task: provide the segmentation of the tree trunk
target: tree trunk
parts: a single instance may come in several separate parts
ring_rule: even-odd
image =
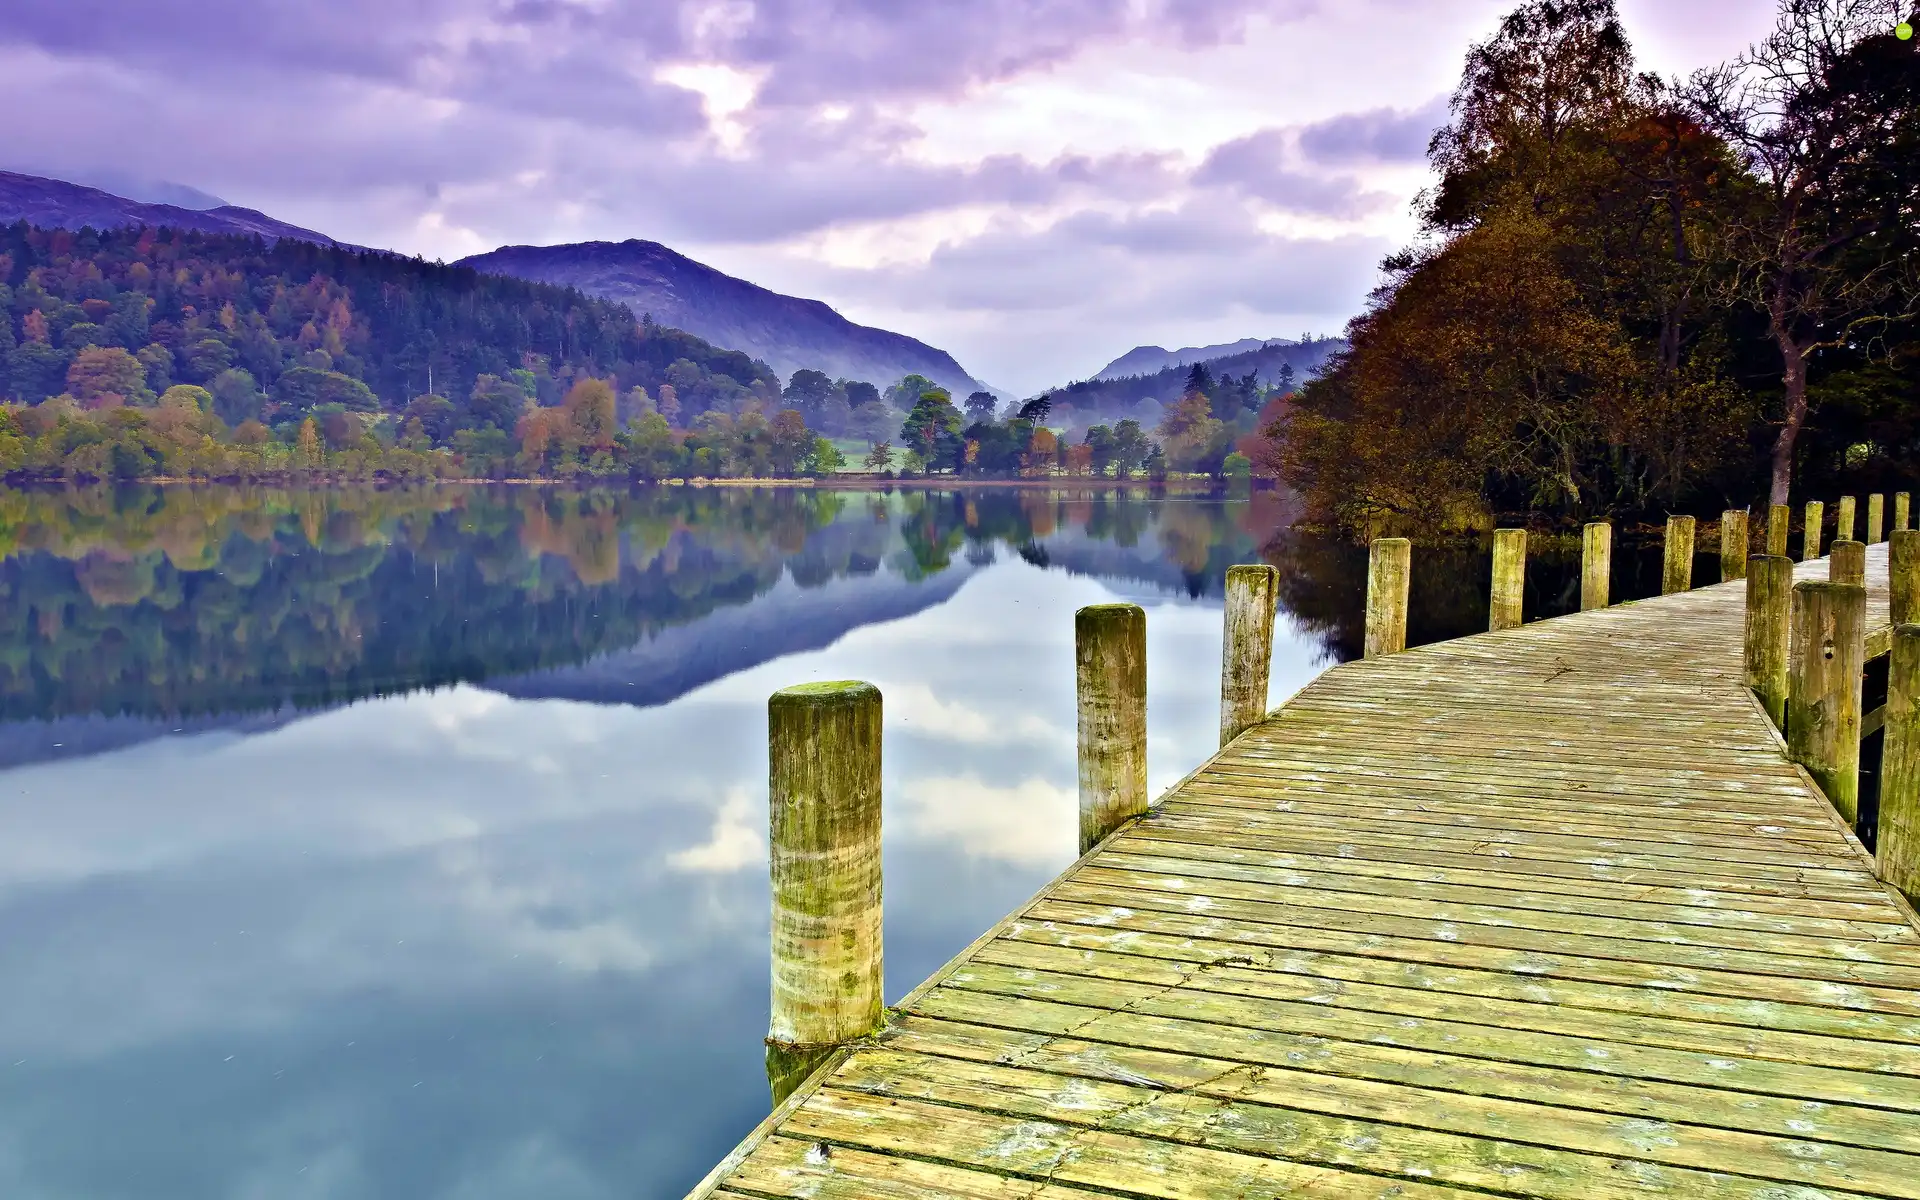
[[[1770,504],[1787,504],[1790,490],[1796,444],[1807,417],[1807,366],[1803,349],[1789,333],[1777,332],[1776,337],[1783,356],[1783,383],[1785,394],[1785,420],[1773,446],[1771,468]]]

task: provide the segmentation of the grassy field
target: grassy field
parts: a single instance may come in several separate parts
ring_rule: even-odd
[[[866,472],[865,460],[869,450],[869,442],[859,438],[832,438],[832,442],[845,458],[846,462],[842,469],[843,473]],[[905,469],[906,451],[901,447],[895,445],[892,449],[892,469],[897,472]]]

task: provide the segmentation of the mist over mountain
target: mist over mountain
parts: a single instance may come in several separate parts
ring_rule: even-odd
[[[904,335],[854,323],[821,301],[787,296],[726,274],[657,243],[635,239],[619,243],[591,242],[550,246],[509,246],[461,260],[459,264],[485,272],[574,287],[592,296],[628,305],[634,312],[761,360],[785,380],[801,368],[820,370],[830,376],[871,382],[883,388],[909,374],[923,375],[960,396],[985,388],[948,353]]]
[[[0,170],[0,225],[23,220],[37,227],[77,230],[84,227],[106,229],[139,226],[167,227],[206,233],[256,235],[272,240],[284,238],[326,245],[345,245],[323,234],[282,222],[254,210],[225,204],[203,209],[164,203],[147,203],[83,185],[37,176]],[[165,185],[180,189],[179,198],[218,199],[181,185]]]

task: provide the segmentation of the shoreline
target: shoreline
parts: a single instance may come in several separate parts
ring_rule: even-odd
[[[1210,493],[1231,491],[1232,485],[1206,478],[1177,478],[1160,481],[1079,476],[999,478],[965,477],[896,477],[850,473],[822,478],[677,478],[646,481],[617,477],[544,478],[540,477],[452,477],[347,479],[316,471],[247,479],[218,479],[156,475],[132,480],[100,480],[84,483],[54,479],[0,484],[0,490],[83,489],[130,486],[201,486],[299,488],[318,490],[329,488],[407,488],[438,485],[603,488],[758,488],[867,491],[892,489],[911,490],[941,490],[1007,488],[1034,490],[1146,490]],[[1256,480],[1251,491],[1271,490],[1273,482]]]

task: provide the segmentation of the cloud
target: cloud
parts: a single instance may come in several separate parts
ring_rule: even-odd
[[[1290,212],[1332,217],[1356,217],[1379,202],[1379,197],[1364,197],[1354,178],[1306,173],[1285,166],[1287,135],[1283,130],[1269,129],[1222,144],[1209,153],[1194,176],[1194,182],[1202,186],[1226,187]]]
[[[1298,132],[1299,148],[1306,158],[1319,164],[1348,165],[1366,163],[1411,164],[1423,162],[1431,136],[1448,120],[1447,96],[1441,95],[1412,110],[1381,108],[1341,115],[1307,125]]]
[[[754,823],[752,806],[744,787],[735,787],[728,790],[726,798],[716,816],[711,834],[707,842],[678,851],[668,856],[668,863],[673,869],[684,872],[726,874],[754,866],[765,866],[768,860],[768,850],[759,826]]]

